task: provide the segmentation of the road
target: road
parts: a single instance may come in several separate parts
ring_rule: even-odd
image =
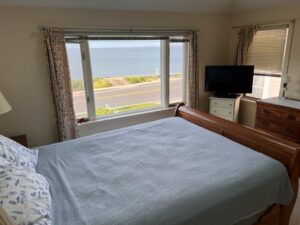
[[[108,106],[113,108],[149,102],[160,103],[160,82],[155,82],[153,83],[134,85],[129,85],[105,89],[101,89],[95,90],[94,94],[95,100],[95,104],[96,108],[100,107],[104,107]],[[182,79],[175,79],[170,81],[170,92],[171,102],[180,101],[182,94]],[[86,106],[85,92],[78,92],[73,94],[75,113],[82,113],[87,111]]]

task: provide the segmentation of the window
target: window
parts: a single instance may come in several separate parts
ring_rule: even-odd
[[[174,43],[170,43],[170,98],[169,102],[172,104],[173,103],[183,102],[184,100],[183,91],[185,83],[184,82],[183,76],[185,72],[185,64],[186,66],[185,57],[185,43],[181,42],[172,42]]]
[[[288,56],[287,52],[288,48],[289,32],[289,25],[276,26],[278,27],[273,26],[260,28],[255,35],[252,43],[247,53],[246,58],[246,64],[251,65],[255,65],[255,72],[253,84],[253,90],[252,94],[247,94],[247,96],[258,98],[262,99],[272,97],[278,97],[280,94],[281,81],[281,77],[287,72],[286,68]]]
[[[88,115],[87,110],[86,96],[83,72],[80,47],[79,43],[67,43],[66,46],[67,53],[69,62],[69,66],[71,78],[73,94],[73,102],[76,115],[77,118],[87,118]]]
[[[84,120],[94,120],[100,117],[136,111],[146,110],[171,106],[184,100],[185,85],[185,65],[186,61],[185,52],[187,41],[184,37],[167,37],[147,38],[138,36],[132,37],[123,37],[92,37],[82,38],[66,37],[66,45],[71,76],[73,93],[74,108],[77,119]]]

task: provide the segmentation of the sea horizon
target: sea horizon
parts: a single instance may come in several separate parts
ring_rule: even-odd
[[[110,78],[114,77],[137,76],[160,76],[160,47],[156,46],[148,46],[146,47],[122,47],[114,48],[116,47],[98,48],[90,48],[91,63],[93,78]],[[72,47],[67,49],[71,76],[71,80],[82,79],[83,75],[81,63],[81,57],[79,48]],[[170,53],[170,74],[178,74],[182,73],[183,67],[183,50],[182,46],[171,46]]]

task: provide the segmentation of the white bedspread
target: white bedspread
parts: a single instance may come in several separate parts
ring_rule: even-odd
[[[40,147],[39,157],[37,170],[49,180],[53,203],[54,225],[195,225],[231,225],[243,218],[256,213],[274,203],[287,204],[291,199],[293,194],[285,167],[279,162],[180,118],[169,118],[62,143]]]

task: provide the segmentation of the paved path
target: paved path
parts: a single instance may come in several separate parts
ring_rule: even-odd
[[[130,85],[122,87],[106,89],[98,90],[95,91],[95,102],[96,108],[100,107],[104,107],[108,105],[110,107],[119,107],[149,102],[160,102],[160,85],[159,81],[154,83],[135,85]],[[182,79],[170,80],[170,93],[171,101],[180,101],[182,94]],[[85,96],[84,92],[79,92],[74,94],[74,106],[76,113],[86,112],[86,103]]]

